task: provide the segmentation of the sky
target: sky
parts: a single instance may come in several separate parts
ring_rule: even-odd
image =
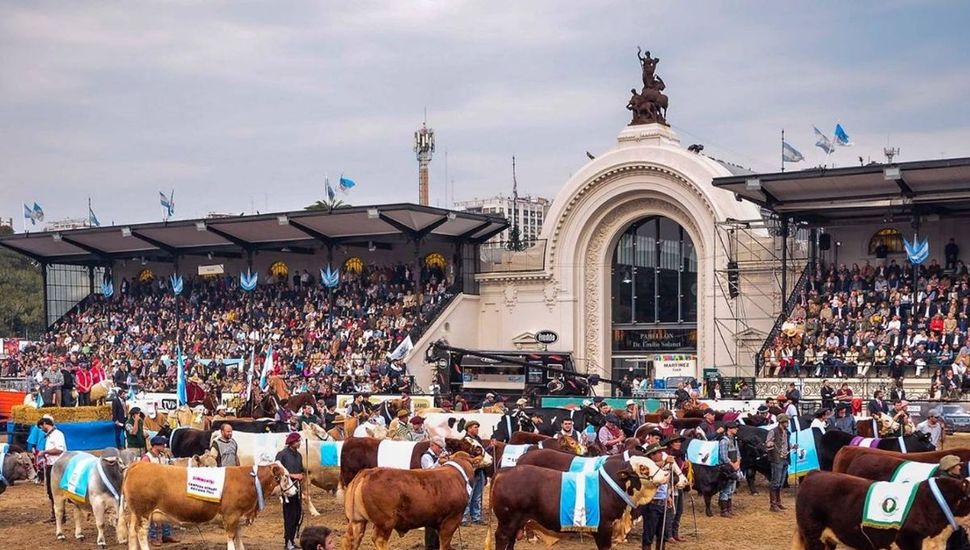
[[[22,228],[22,202],[42,204],[48,220],[86,216],[88,197],[103,225],[161,220],[158,191],[175,192],[176,218],[202,217],[208,213],[272,212],[298,209],[324,196],[324,178],[351,177],[358,186],[342,199],[354,205],[417,201],[417,170],[412,137],[424,118],[435,131],[437,148],[431,166],[431,203],[438,205],[511,191],[511,156],[516,155],[519,192],[551,198],[592,155],[610,149],[631,115],[625,108],[632,87],[641,85],[637,45],[661,59],[657,72],[667,84],[670,123],[685,145],[699,142],[710,155],[765,173],[780,169],[780,131],[807,159],[795,168],[821,164],[856,165],[858,156],[881,161],[884,146],[899,147],[901,160],[970,156],[970,37],[970,9],[962,2],[619,2],[409,0],[342,2],[0,2],[0,215]],[[856,144],[827,158],[814,144],[813,124],[830,134],[839,121]]]

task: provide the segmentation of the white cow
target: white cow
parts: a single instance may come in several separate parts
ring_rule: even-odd
[[[461,438],[464,434],[464,429],[459,430],[461,420],[468,422],[474,420],[480,422],[479,435],[484,441],[490,439],[493,432],[503,415],[495,413],[469,412],[456,413],[430,412],[422,415],[425,419],[425,428],[429,436],[438,435],[448,438]]]
[[[84,537],[81,525],[82,511],[93,513],[98,531],[97,544],[102,548],[106,546],[104,532],[105,518],[111,514],[119,518],[119,504],[124,476],[122,466],[117,456],[104,456],[100,458],[81,452],[64,452],[54,465],[51,474],[51,485],[56,525],[56,539],[65,540],[63,532],[63,522],[65,503],[68,498],[68,492],[61,489],[61,480],[71,460],[79,456],[77,465],[84,461],[90,465],[87,475],[86,498],[82,501],[74,497],[71,501],[75,507],[75,538],[82,541]],[[125,543],[127,536],[122,520],[116,523],[116,534],[119,543]]]

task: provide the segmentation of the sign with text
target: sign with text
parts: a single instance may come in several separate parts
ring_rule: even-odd
[[[696,349],[697,335],[697,329],[683,329],[652,328],[648,329],[613,329],[613,351],[667,351],[692,350]]]
[[[537,342],[543,344],[548,345],[556,343],[559,339],[559,335],[555,332],[550,330],[542,330],[535,333],[535,338]]]
[[[202,265],[198,266],[198,275],[219,275],[224,274],[224,264],[214,264],[210,265]]]

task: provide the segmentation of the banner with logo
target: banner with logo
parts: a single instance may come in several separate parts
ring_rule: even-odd
[[[416,412],[426,408],[434,408],[433,396],[410,395],[412,412]],[[336,404],[336,411],[344,411],[353,401],[355,396],[352,394],[338,394]],[[391,394],[387,395],[371,395],[368,399],[372,405],[380,405],[382,402],[401,398],[400,394]]]
[[[789,462],[789,480],[793,480],[798,477],[807,474],[808,472],[820,469],[819,459],[816,447],[815,438],[812,427],[800,431],[789,434],[789,443],[793,448],[790,453]]]

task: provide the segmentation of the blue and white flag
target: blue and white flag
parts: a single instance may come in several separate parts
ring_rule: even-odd
[[[250,397],[252,385],[254,374],[256,368],[255,363],[255,346],[251,351],[250,366],[246,386],[243,392],[243,397],[244,401],[248,401]]]
[[[248,269],[246,273],[240,272],[240,288],[247,292],[252,292],[256,288],[258,280],[258,273],[253,273]]]
[[[395,349],[393,352],[388,355],[388,360],[397,360],[402,359],[410,352],[413,347],[413,343],[409,334]]]
[[[44,212],[40,205],[36,202],[34,202],[33,207],[33,214],[34,218],[38,221],[44,221]]]
[[[268,384],[268,377],[273,368],[273,353],[272,346],[270,346],[265,357],[259,383],[261,390],[265,391]]]
[[[335,199],[335,192],[331,184],[330,183],[328,177],[325,181],[326,190],[328,198],[332,203]]]
[[[904,239],[904,245],[909,261],[915,265],[921,264],[928,259],[929,253],[929,248],[928,241],[925,237],[922,241],[917,241],[915,235],[912,243]]]
[[[811,471],[820,469],[819,459],[815,443],[815,436],[812,428],[807,428],[798,432],[788,434],[790,445],[799,447],[790,452],[789,460],[790,464],[789,471],[789,477],[790,481]]]
[[[101,224],[90,205],[89,206],[89,225],[95,227],[100,227]]]
[[[835,139],[835,143],[840,146],[852,146],[853,144],[841,124],[837,123],[835,127],[834,133]]]
[[[170,276],[170,286],[172,291],[175,296],[180,295],[184,288],[184,282],[183,278],[179,275],[174,274]]]
[[[34,216],[33,210],[26,203],[23,204],[24,210],[24,218],[30,221],[32,225],[36,225],[36,219]]]
[[[174,197],[174,189],[173,189],[170,196],[166,196],[163,192],[159,191],[160,197],[160,206],[166,210],[166,216],[170,217],[174,215],[175,208]]]
[[[343,176],[341,176],[339,180],[339,187],[342,192],[346,193],[357,184],[352,180]]]
[[[836,149],[831,139],[822,133],[818,128],[813,126],[815,136],[817,140],[815,145],[820,148],[828,154],[831,154]]]
[[[799,162],[805,159],[803,155],[796,149],[788,143],[783,141],[783,160],[786,162]]]
[[[687,456],[688,461],[694,464],[709,466],[716,466],[720,463],[719,456],[719,441],[706,441],[697,439],[693,439],[688,443]]]
[[[182,353],[181,347],[178,348],[177,365],[177,383],[176,392],[179,406],[188,404],[187,394],[186,377],[183,354]]]

